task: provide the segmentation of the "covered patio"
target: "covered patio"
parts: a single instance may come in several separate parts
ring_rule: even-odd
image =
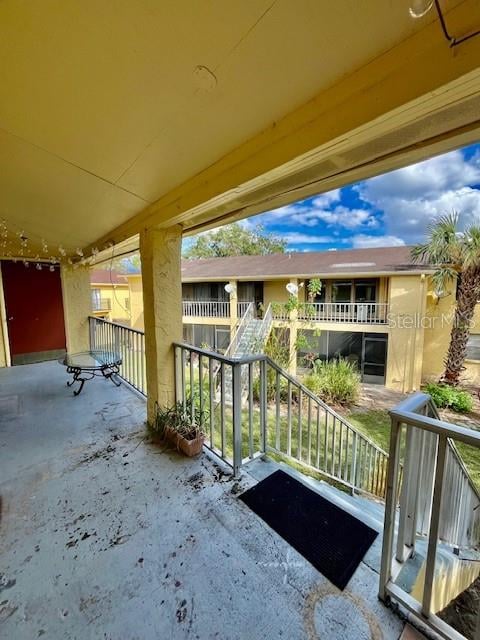
[[[399,638],[404,623],[376,598],[405,602],[391,584],[400,456],[387,466],[388,454],[368,442],[299,383],[263,356],[240,362],[182,344],[181,250],[182,238],[440,154],[480,139],[480,37],[464,37],[478,30],[478,0],[444,1],[413,19],[409,2],[230,2],[186,3],[50,1],[31,3],[0,2],[0,194],[0,437],[1,545],[0,614],[1,634],[18,640],[35,637],[137,639],[160,638]],[[286,384],[288,433],[292,436],[292,407],[296,411],[299,459],[312,461],[312,407],[325,418],[322,457],[319,418],[315,452],[330,479],[339,468],[343,488],[387,497],[387,532],[380,579],[380,535],[342,594],[236,498],[241,491],[276,467],[262,461],[267,450],[266,368]],[[139,251],[141,255],[145,334],[107,323],[107,349],[121,347],[125,376],[147,399],[102,379],[90,382],[75,399],[60,364],[43,360],[90,350],[96,338],[91,320],[90,268]],[[215,436],[230,469],[217,468],[206,455],[189,462],[146,441],[144,422],[154,422],[158,407],[167,408],[196,388],[203,404],[206,375],[210,410],[221,396]],[[447,439],[455,435],[476,447],[480,441],[439,422],[421,397],[421,417],[414,413],[409,432],[426,430],[443,443],[440,464],[432,453],[426,484],[443,471]],[[418,459],[411,458],[409,492],[402,492],[402,519],[395,558],[401,561],[415,550]],[[315,488],[380,531],[383,513],[374,502],[316,483]],[[442,478],[437,476],[428,564],[428,585],[421,604],[406,604],[416,615],[430,621]],[[249,465],[243,466],[242,420],[249,425]],[[470,486],[464,509],[470,519],[480,497]],[[281,413],[276,411],[277,441],[291,453],[291,438],[280,438]],[[248,419],[242,408],[245,370],[249,376]],[[263,381],[254,404],[251,374],[259,371]],[[440,16],[459,40],[452,42],[441,32]],[[396,453],[406,418],[398,412]],[[448,515],[456,526],[459,516],[452,506]],[[462,468],[458,479],[469,483]]]
[[[274,469],[274,464],[257,461],[238,482],[205,455],[190,461],[145,439],[145,400],[124,385],[118,388],[103,380],[94,381],[76,398],[66,386],[65,369],[52,362],[0,370],[0,434],[1,442],[0,493],[2,497],[2,574],[0,584],[0,622],[2,635],[20,640],[40,637],[87,638],[223,638],[243,640],[248,637],[302,639],[325,638],[398,639],[404,623],[377,599],[381,541],[379,537],[342,593],[238,500],[238,494]],[[312,483],[314,488],[381,531],[383,512],[375,503],[350,496],[323,483]]]

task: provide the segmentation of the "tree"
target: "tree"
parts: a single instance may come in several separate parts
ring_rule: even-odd
[[[462,232],[458,230],[459,215],[455,213],[442,217],[428,227],[427,243],[412,248],[412,256],[415,261],[423,261],[433,266],[435,271],[432,279],[437,295],[442,296],[452,281],[457,282],[457,293],[454,317],[442,381],[452,385],[458,384],[465,363],[467,344],[476,304],[480,297],[480,227],[471,225]]]
[[[195,239],[194,243],[183,252],[184,258],[205,258],[250,255],[265,255],[285,252],[287,242],[279,237],[272,234],[265,234],[262,226],[258,225],[252,230],[247,229],[238,223],[233,223],[216,230],[201,234]]]

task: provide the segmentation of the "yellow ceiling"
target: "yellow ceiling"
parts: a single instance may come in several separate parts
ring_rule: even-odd
[[[4,0],[0,3],[0,213],[14,229],[23,228],[30,237],[44,237],[50,244],[61,243],[67,247],[88,246],[147,207],[295,109],[426,26],[435,18],[433,11],[421,20],[412,20],[408,14],[409,0],[169,0],[43,0],[39,2]]]

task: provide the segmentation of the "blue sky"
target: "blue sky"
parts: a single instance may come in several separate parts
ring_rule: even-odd
[[[476,219],[480,222],[480,143],[417,164],[252,217],[242,223],[249,228],[261,223],[267,232],[272,232],[288,240],[289,250],[302,251],[313,251],[348,248],[362,248],[411,244],[421,241],[429,223],[437,217],[454,210],[459,212],[462,227]]]

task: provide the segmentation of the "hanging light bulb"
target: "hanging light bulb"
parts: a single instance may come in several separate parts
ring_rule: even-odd
[[[77,247],[76,252],[77,255],[81,257],[83,257],[84,254],[83,253],[82,249]]]
[[[58,248],[59,253],[62,257],[66,255],[66,252],[62,245],[61,244]]]
[[[55,270],[55,268],[53,264],[51,266],[50,264],[49,270],[50,272],[54,272]]]
[[[25,259],[23,263],[26,268],[29,268],[29,262],[26,260]]]
[[[36,263],[36,269],[40,271],[42,270],[42,265],[40,263]]]
[[[434,4],[434,0],[411,0],[410,4],[409,13],[412,18],[418,19],[426,15],[430,11]]]
[[[98,248],[97,247],[93,247],[92,250],[92,256],[95,257],[96,257],[96,256],[99,252]]]
[[[48,245],[45,240],[46,239],[42,239],[41,241],[42,245],[42,249],[44,253],[48,253]]]

